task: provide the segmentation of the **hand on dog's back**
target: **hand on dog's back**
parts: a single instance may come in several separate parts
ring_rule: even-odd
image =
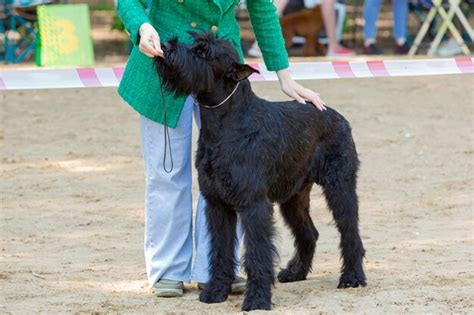
[[[282,91],[290,97],[296,100],[298,103],[305,104],[305,100],[310,102],[310,103],[321,111],[325,110],[325,102],[320,98],[320,94],[305,87],[293,80],[288,69],[284,69],[277,72]]]

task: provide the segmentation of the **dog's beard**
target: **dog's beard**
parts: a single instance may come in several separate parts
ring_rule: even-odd
[[[190,93],[186,90],[179,89],[180,83],[179,85],[180,80],[179,77],[174,69],[165,63],[162,58],[162,61],[155,62],[162,86],[164,87],[166,91],[170,92],[174,92],[178,95],[186,95]]]

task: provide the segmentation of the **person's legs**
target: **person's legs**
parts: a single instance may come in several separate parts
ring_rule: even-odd
[[[193,269],[191,277],[192,280],[203,283],[207,283],[209,279],[209,256],[210,236],[208,229],[205,213],[205,200],[200,193],[196,215],[195,232],[195,257]],[[241,225],[240,217],[237,218],[237,237],[235,249],[235,260],[236,264],[235,269],[235,275],[238,276],[240,268],[239,246],[243,237],[243,231]]]
[[[323,0],[322,3],[321,10],[323,16],[323,20],[327,38],[328,38],[328,49],[327,56],[351,56],[355,52],[340,45],[337,39],[336,32],[336,21],[335,0]]]
[[[191,279],[199,282],[206,283],[209,278],[209,268],[208,248],[210,240],[209,239],[209,235],[207,232],[207,225],[205,215],[205,200],[200,193],[196,212],[195,233],[195,256]]]
[[[407,30],[408,8],[408,0],[392,0],[393,18],[394,27],[393,29],[394,37],[398,45],[404,45],[406,41],[407,35]]]
[[[273,2],[276,8],[276,12],[278,16],[282,16],[283,12],[288,4],[289,0],[274,0]]]
[[[192,259],[192,236],[191,153],[192,117],[193,103],[192,98],[188,98],[185,104],[176,129],[169,128],[174,167],[171,173],[166,173],[163,168],[164,144],[164,126],[140,115],[140,123],[142,147],[145,165],[146,186],[145,209],[145,259],[148,279],[151,287],[160,279],[189,282]]]
[[[205,212],[205,201],[202,195],[200,194],[197,206],[195,228],[195,258],[191,278],[192,280],[203,283],[207,283],[209,279],[209,257],[210,235],[207,224]],[[239,248],[243,235],[240,218],[238,216],[237,223],[237,237],[235,249],[235,259],[236,263],[235,270],[235,275],[239,275],[240,261],[238,253]],[[194,112],[197,128],[200,129],[199,106],[195,103]]]
[[[368,46],[371,44],[375,44],[376,40],[376,34],[377,30],[376,25],[380,11],[381,3],[382,5],[383,0],[365,0],[364,5],[364,21],[365,19],[364,28],[364,46]]]
[[[376,25],[380,11],[381,4],[383,3],[383,0],[365,0],[364,5],[364,21],[365,19],[364,27],[364,40],[363,53],[369,55],[378,55],[383,53],[376,45],[376,37],[377,29]]]

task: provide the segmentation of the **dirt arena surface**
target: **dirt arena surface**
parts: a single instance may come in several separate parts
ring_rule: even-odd
[[[196,283],[188,284],[183,298],[157,299],[147,287],[143,254],[143,213],[144,181],[137,115],[121,101],[113,88],[102,89],[24,91],[7,91],[0,94],[1,122],[2,196],[0,237],[0,313],[166,313],[170,314],[197,313],[239,313],[243,296],[231,296],[225,303],[212,305],[199,303]],[[326,102],[346,116],[352,124],[355,139],[362,163],[358,191],[360,198],[360,228],[367,252],[365,263],[368,284],[367,288],[336,290],[340,265],[338,247],[339,237],[320,191],[317,187],[312,192],[311,214],[320,234],[313,270],[307,281],[287,284],[277,283],[273,293],[273,309],[275,313],[313,314],[352,313],[474,313],[473,243],[474,163],[474,75],[455,75],[451,76],[305,81],[305,85],[321,92]],[[294,250],[291,237],[276,210],[279,237],[277,241],[281,257],[280,266],[285,265]],[[253,83],[257,95],[274,100],[285,98],[274,83]]]

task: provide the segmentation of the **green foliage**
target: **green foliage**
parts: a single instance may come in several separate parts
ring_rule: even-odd
[[[118,30],[124,32],[125,32],[125,27],[123,23],[117,15],[114,15],[112,23],[112,30]]]

